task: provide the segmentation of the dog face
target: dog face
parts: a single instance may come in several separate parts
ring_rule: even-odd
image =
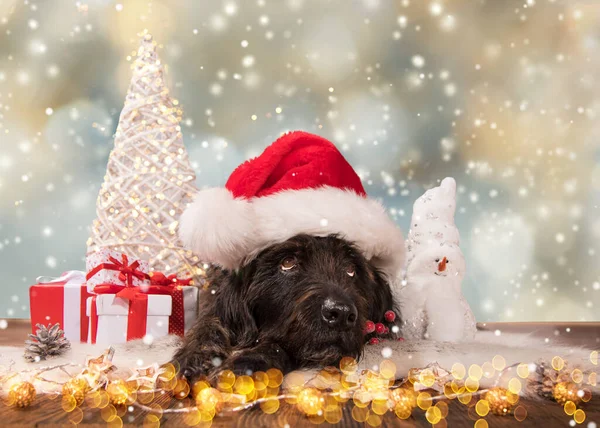
[[[276,343],[292,358],[298,367],[335,364],[342,356],[360,357],[365,341],[362,329],[367,320],[383,321],[385,311],[392,309],[392,298],[389,285],[356,248],[346,241],[335,236],[321,237],[299,235],[280,244],[273,245],[260,253],[253,261],[239,271],[241,302],[245,307],[238,309],[252,316],[259,339]]]

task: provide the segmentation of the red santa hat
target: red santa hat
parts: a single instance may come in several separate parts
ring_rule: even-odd
[[[317,236],[337,235],[355,244],[374,265],[391,279],[395,277],[403,267],[405,252],[403,235],[379,202],[368,198],[357,174],[333,144],[324,138],[304,132],[293,132],[283,136],[272,144],[259,156],[243,163],[232,173],[224,188],[213,188],[200,191],[193,202],[182,214],[179,235],[183,244],[193,251],[204,261],[217,264],[225,268],[234,269],[247,263],[262,250],[276,243],[280,243],[298,234]]]

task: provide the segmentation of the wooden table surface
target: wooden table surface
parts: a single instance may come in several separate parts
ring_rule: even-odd
[[[600,323],[489,323],[480,327],[486,329],[508,332],[531,332],[542,337],[560,337],[566,344],[600,349]],[[62,411],[60,399],[51,399],[46,396],[39,396],[33,405],[25,409],[10,408],[3,403],[0,404],[0,427],[42,427],[46,428],[73,425],[69,420],[76,415]],[[259,409],[252,409],[231,415],[219,416],[212,421],[212,427],[301,427],[315,426],[293,406],[282,403],[280,409],[274,415],[266,415]],[[521,399],[520,403],[527,411],[527,418],[520,423],[512,416],[498,416],[490,414],[485,418],[490,427],[504,427],[515,426],[545,428],[550,427],[567,427],[572,418],[564,413],[563,407],[551,401],[540,400]],[[452,399],[449,403],[449,414],[445,420],[448,427],[472,427],[478,418],[474,411],[475,399],[470,406],[466,406]],[[408,420],[400,420],[390,411],[381,418],[381,427],[430,427],[423,411],[416,409]],[[20,345],[30,327],[28,321],[20,321],[12,320],[10,329],[0,332],[0,345]],[[580,406],[586,412],[586,419],[581,426],[589,428],[600,427],[600,397],[593,397],[591,401]],[[103,427],[108,425],[101,417],[100,409],[87,408],[85,402],[81,407],[83,417],[78,425],[86,427]],[[147,413],[136,408],[129,410],[124,407],[118,410],[124,426],[143,426]],[[160,425],[166,427],[186,427],[182,414],[164,414],[160,420]],[[358,423],[351,416],[353,404],[342,407],[342,419],[339,425],[352,427],[369,426],[365,423]],[[192,405],[164,395],[155,401],[163,408],[174,408],[178,405]],[[321,426],[330,426],[326,422]]]

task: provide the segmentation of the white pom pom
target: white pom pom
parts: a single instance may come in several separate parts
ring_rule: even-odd
[[[244,257],[254,248],[254,211],[251,203],[241,198],[234,198],[232,193],[224,188],[213,188],[198,192],[194,201],[184,212],[180,219],[179,236],[182,243],[200,257],[201,261],[215,263],[227,268],[233,268],[239,266]]]

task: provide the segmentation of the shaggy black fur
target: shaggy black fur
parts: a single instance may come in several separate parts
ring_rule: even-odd
[[[190,380],[205,376],[212,378],[222,370],[229,369],[239,373],[277,368],[285,373],[297,368],[336,364],[344,356],[360,358],[367,337],[361,332],[366,320],[385,323],[384,313],[393,308],[392,295],[387,281],[350,243],[335,236],[321,237],[300,235],[268,248],[237,272],[215,269],[209,275],[210,289],[203,294],[199,318],[196,325],[187,335],[183,345],[174,356],[174,363],[180,367],[180,373]]]

